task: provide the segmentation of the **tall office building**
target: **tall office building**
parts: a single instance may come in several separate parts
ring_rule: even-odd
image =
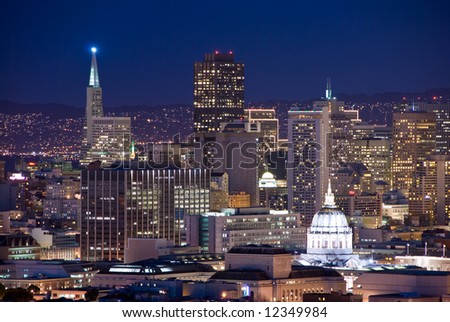
[[[244,109],[244,118],[250,123],[261,123],[261,129],[262,139],[264,143],[270,151],[274,151],[278,148],[279,132],[279,121],[276,115],[275,109],[260,109],[254,108],[250,109]]]
[[[354,162],[362,162],[372,174],[374,181],[383,181],[389,184],[391,183],[391,167],[392,163],[391,144],[391,140],[371,137],[361,139],[353,140],[353,149],[352,153]]]
[[[131,136],[131,121],[129,117],[105,117],[103,113],[102,90],[100,86],[96,56],[97,49],[92,47],[92,57],[90,73],[89,85],[86,92],[86,110],[80,159],[80,163],[85,166],[94,161],[98,160],[102,162],[102,166],[108,166],[117,160],[124,161],[130,156]]]
[[[423,169],[423,163],[429,155],[431,155],[435,149],[435,134],[436,128],[435,119],[435,115],[432,113],[417,111],[411,111],[407,112],[395,112],[393,115],[393,151],[392,172],[393,188],[402,190],[406,196],[408,196],[415,176],[418,176]]]
[[[92,53],[91,66],[90,71],[89,84],[86,90],[86,110],[83,130],[82,149],[83,158],[87,152],[92,144],[92,123],[94,117],[100,117],[104,116],[103,111],[102,88],[100,86],[98,70],[96,56],[97,49],[95,47],[91,49]]]
[[[260,124],[250,123],[247,121],[239,120],[234,122],[224,123],[222,125],[221,131],[216,133],[199,133],[197,136],[197,144],[203,148],[194,150],[195,160],[201,167],[205,167],[210,169],[216,173],[227,173],[229,177],[229,193],[244,192],[250,195],[250,206],[259,206],[259,190],[258,185],[259,175],[262,165],[260,161],[262,159],[259,148],[261,135]]]
[[[409,198],[409,208],[412,219],[412,223],[418,225],[448,225],[450,217],[450,155],[432,155],[427,158],[423,165],[424,170],[420,176],[416,177],[412,185]]]
[[[94,117],[91,124],[92,142],[91,147],[87,155],[90,161],[100,160],[103,166],[108,166],[116,161],[129,159],[131,143],[131,122],[130,117]]]
[[[431,102],[416,102],[406,108],[435,114],[436,130],[436,141],[435,154],[443,155],[450,154],[450,102],[439,101],[435,101]]]
[[[323,204],[321,181],[329,176],[327,167],[323,166],[325,154],[321,154],[319,149],[324,145],[326,132],[323,128],[328,124],[322,120],[323,116],[322,110],[311,110],[291,109],[288,113],[288,140],[290,144],[288,155],[287,183],[288,189],[288,209],[301,214],[303,222],[310,222],[318,209],[316,209]]]
[[[210,195],[210,171],[197,169],[100,169],[98,170],[81,170],[81,204],[80,235],[81,259],[90,261],[109,260],[124,260],[124,250],[128,247],[128,238],[162,238],[172,241],[177,245],[182,245],[186,243],[185,238],[184,215],[198,215],[209,211]]]
[[[210,54],[205,54],[203,62],[195,62],[194,67],[194,132],[201,133],[216,132],[220,131],[220,123],[227,122],[242,118],[244,113],[244,64],[235,62],[233,53],[220,53],[217,51]]]
[[[77,219],[79,212],[79,204],[80,184],[79,180],[74,180],[70,178],[59,178],[49,180],[46,186],[46,193],[43,205],[43,218],[50,219]]]
[[[298,212],[304,216],[305,223],[309,224],[315,214],[322,206],[327,189],[329,177],[334,177],[339,169],[349,161],[351,137],[351,127],[353,123],[359,122],[357,111],[344,109],[344,102],[338,100],[332,96],[330,79],[328,79],[325,97],[321,100],[313,102],[312,108],[292,108],[288,113],[288,140],[290,144],[288,154],[288,209]]]

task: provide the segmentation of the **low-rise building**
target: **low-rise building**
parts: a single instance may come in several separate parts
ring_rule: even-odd
[[[32,285],[39,287],[41,292],[44,292],[57,289],[78,288],[86,287],[90,285],[92,279],[98,270],[92,263],[84,262],[57,261],[23,260],[6,260],[0,262],[0,279],[2,284],[8,288],[17,288],[19,287],[26,288]]]
[[[108,263],[105,265],[100,265],[100,271],[92,281],[91,286],[96,287],[110,288],[119,287],[124,287],[133,284],[151,280],[165,280],[169,279],[176,280],[207,281],[216,271],[209,265],[192,262],[184,262],[169,260],[146,260],[130,264],[114,264]]]
[[[292,256],[284,248],[264,246],[249,245],[232,248],[225,256],[225,264],[226,270],[215,273],[209,280],[231,282],[240,284],[244,296],[248,296],[255,301],[296,302],[303,300],[303,295],[309,293],[330,293],[334,291],[343,292],[346,290],[346,283],[343,277],[335,270],[316,266],[292,266]]]
[[[443,257],[429,256],[395,256],[395,263],[399,265],[414,265],[425,268],[426,270],[435,271],[443,271],[450,272],[450,258]]]
[[[40,259],[40,251],[41,247],[32,236],[28,235],[0,235],[0,260],[35,260]]]
[[[219,213],[208,213],[198,216],[186,216],[187,241],[192,246],[200,246],[205,251],[213,253],[225,253],[233,247],[237,246],[250,244],[280,246],[289,249],[293,249],[306,248],[306,227],[301,225],[301,218],[300,214],[287,211],[277,211],[262,207],[251,207],[249,208],[232,208],[224,209]]]
[[[251,205],[251,195],[246,192],[240,191],[242,192],[234,192],[229,194],[228,197],[229,202],[228,206],[231,208],[239,208],[250,207]]]
[[[440,297],[445,294],[450,294],[450,272],[431,271],[412,269],[397,270],[394,269],[390,270],[370,271],[362,274],[355,282],[354,292],[363,295],[363,301],[368,301],[373,295],[380,295],[402,293],[415,293],[422,296]]]

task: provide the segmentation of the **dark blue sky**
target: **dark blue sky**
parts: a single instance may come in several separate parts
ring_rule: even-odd
[[[187,103],[192,103],[193,62],[202,59],[205,52],[234,50],[237,61],[246,63],[246,102],[276,98],[302,100],[323,95],[326,76],[332,76],[333,91],[347,94],[422,90],[450,85],[450,1],[379,0],[375,1],[312,1],[132,1],[80,1],[13,0],[0,2],[0,98],[29,103],[36,102],[55,102],[81,106],[85,105],[85,88],[88,83],[91,45],[97,46],[100,81],[103,88],[105,105]]]

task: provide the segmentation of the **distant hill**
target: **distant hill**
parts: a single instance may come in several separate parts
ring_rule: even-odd
[[[84,109],[78,108],[71,106],[62,104],[54,103],[38,103],[30,104],[18,103],[5,100],[0,100],[0,113],[8,114],[13,115],[18,114],[33,113],[37,113],[50,114],[57,118],[75,118],[84,115]]]
[[[17,114],[32,113],[42,113],[46,115],[51,115],[56,118],[75,118],[84,116],[85,112],[85,107],[78,107],[56,103],[37,103],[29,104],[13,102],[6,100],[0,100],[0,113],[13,115]],[[165,109],[163,108],[176,109],[182,107],[188,107],[192,105],[188,104],[183,104],[160,105],[155,106],[145,105],[125,105],[114,107],[104,107],[105,114],[112,113],[130,113],[144,111],[155,111]]]
[[[436,88],[427,90],[420,92],[391,92],[377,93],[372,95],[360,94],[355,94],[351,95],[340,93],[336,94],[336,97],[341,100],[354,102],[355,103],[374,103],[378,102],[382,103],[395,102],[401,102],[405,97],[407,101],[416,100],[420,97],[420,100],[431,100],[434,96],[438,97],[442,96],[444,98],[450,98],[450,88],[445,87],[443,88]]]
[[[337,93],[336,96],[339,100],[358,104],[365,103],[390,103],[395,102],[400,103],[405,96],[408,101],[413,99],[417,101],[420,96],[420,100],[429,100],[435,96],[439,97],[450,98],[450,87],[425,90],[426,91],[413,93],[407,92],[393,92],[377,93],[373,95],[361,94],[353,94]],[[8,114],[29,113],[37,113],[50,114],[55,117],[67,118],[74,117],[74,118],[83,116],[85,111],[84,107],[78,107],[56,103],[38,103],[28,104],[13,102],[6,100],[0,100],[0,113]],[[125,105],[113,107],[104,107],[105,113],[121,113],[158,110],[166,108],[192,107],[192,104],[181,103],[177,104],[157,105],[155,106],[143,104],[139,105]],[[314,98],[306,101],[300,101],[277,99],[266,101],[256,101],[248,103],[247,106],[254,107],[275,107],[284,110],[298,104],[305,105],[309,104],[314,100],[321,98]]]
[[[143,141],[160,140],[166,140],[176,133],[188,135],[192,130],[193,104],[177,104],[150,106],[141,103],[140,105],[126,105],[104,108],[105,115],[114,115],[121,116],[128,115],[133,117],[134,134]],[[336,94],[337,99],[345,101],[347,107],[359,110],[361,119],[366,122],[374,124],[385,124],[389,126],[392,124],[392,114],[394,106],[405,101],[429,101],[436,97],[446,100],[450,98],[450,88],[437,88],[415,93],[397,92],[378,93],[373,95],[359,94]],[[44,126],[52,127],[59,120],[73,119],[80,123],[85,113],[85,108],[55,103],[41,104],[26,104],[13,102],[5,100],[0,100],[0,113],[6,114],[10,116],[29,113],[41,113],[48,117],[48,124]],[[308,106],[316,98],[307,101],[281,100],[275,100],[247,103],[245,107],[275,108],[280,122],[280,138],[287,138],[287,124],[288,112],[291,107],[297,105]],[[65,125],[63,121],[60,126],[63,133],[69,128],[75,125]],[[31,129],[28,133],[34,133]]]

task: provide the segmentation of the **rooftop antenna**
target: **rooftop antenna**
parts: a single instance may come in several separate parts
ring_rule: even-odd
[[[329,77],[327,77],[327,81],[326,94],[326,99],[332,99],[331,81],[331,78]]]

